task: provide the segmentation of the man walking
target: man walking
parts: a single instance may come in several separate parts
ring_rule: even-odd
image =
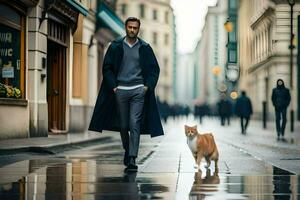
[[[242,90],[241,95],[238,99],[237,98],[235,110],[238,117],[240,117],[241,123],[240,121],[241,125],[242,134],[246,134],[246,130],[248,126],[250,118],[253,112],[252,108],[252,104],[250,98],[246,96],[246,92]]]
[[[286,88],[282,79],[278,79],[276,88],[273,89],[272,94],[272,102],[274,106],[275,110],[276,126],[277,134],[277,138],[278,142],[279,140],[286,141],[284,137],[285,128],[287,120],[286,115],[288,105],[289,106],[291,99],[289,89]],[[282,123],[279,122],[282,120]]]
[[[136,18],[130,17],[125,21],[126,37],[113,41],[109,47],[104,58],[103,67],[103,79],[89,128],[89,130],[102,132],[104,130],[120,131],[123,147],[125,151],[123,162],[126,167],[125,172],[136,172],[138,168],[136,164],[136,158],[138,154],[141,133],[149,134],[153,137],[163,135],[163,131],[157,106],[154,90],[158,80],[160,68],[153,51],[149,44],[137,37],[140,27],[140,20]]]
[[[220,115],[221,125],[222,126],[224,126],[227,119],[227,124],[230,125],[231,110],[232,110],[231,104],[229,100],[227,99],[226,94],[221,94],[221,98],[219,102],[217,104],[218,114]]]

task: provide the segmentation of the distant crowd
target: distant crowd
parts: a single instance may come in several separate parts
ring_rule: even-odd
[[[202,124],[202,118],[206,116],[218,116],[220,119],[221,126],[230,125],[230,118],[235,115],[240,119],[241,133],[245,135],[252,114],[253,114],[252,104],[250,98],[246,95],[246,91],[241,91],[239,97],[235,100],[228,98],[225,94],[221,94],[218,102],[214,105],[203,104],[195,105],[192,108],[187,105],[183,105],[177,104],[171,105],[164,101],[163,102],[158,99],[158,105],[160,112],[161,117],[165,123],[169,117],[186,116],[193,114]],[[291,96],[288,88],[286,88],[282,79],[278,79],[276,85],[273,89],[271,99],[273,105],[275,110],[275,118],[277,137],[277,141],[286,141],[285,136],[285,129],[287,121],[287,108],[289,105],[291,100]]]

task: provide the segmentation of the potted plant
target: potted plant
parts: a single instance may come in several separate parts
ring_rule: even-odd
[[[21,93],[20,89],[19,89],[15,87],[14,89],[13,87],[14,91],[14,97],[16,98],[20,98],[21,97]]]
[[[6,88],[4,84],[0,83],[0,98],[5,97],[7,96],[7,92]]]

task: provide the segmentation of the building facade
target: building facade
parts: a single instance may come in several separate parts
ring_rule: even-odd
[[[1,60],[0,64],[1,70],[1,85],[2,95],[0,109],[0,115],[1,121],[0,126],[0,138],[34,137],[39,136],[48,136],[48,130],[67,130],[69,121],[70,88],[71,72],[73,56],[73,35],[77,28],[79,15],[88,15],[88,10],[84,4],[78,1],[69,0],[61,1],[0,1],[1,13],[1,36],[3,42],[1,42]]]
[[[191,53],[189,54],[178,55],[177,60],[176,77],[177,77],[175,85],[177,92],[176,91],[177,94],[176,103],[182,105],[192,105],[194,98],[194,61],[193,54]]]
[[[147,1],[139,0],[118,0],[117,3],[117,13],[124,21],[128,17],[132,16],[141,19],[141,27],[139,36],[151,45],[157,58],[158,62],[160,66],[160,75],[157,87],[156,88],[156,93],[160,100],[165,101],[169,103],[173,103],[173,74],[175,57],[174,40],[175,35],[174,32],[174,19],[173,10],[170,5],[170,0],[151,0]]]
[[[224,28],[224,24],[227,18],[227,1],[222,1],[217,2],[216,6],[209,7],[205,20],[205,24],[202,30],[201,37],[195,48],[194,52],[194,56],[195,66],[197,69],[198,78],[195,80],[198,80],[197,86],[198,90],[196,93],[197,94],[195,102],[198,104],[206,103],[210,105],[215,105],[219,98],[219,94],[221,89],[224,84],[225,78],[226,52],[226,41],[227,43],[226,31]]]
[[[239,24],[246,29],[240,30],[239,45],[239,50],[240,54],[239,61],[241,63],[242,77],[247,77],[240,80],[241,88],[247,90],[253,102],[254,108],[254,113],[256,118],[262,118],[263,105],[265,103],[269,119],[274,118],[273,106],[271,100],[272,89],[276,86],[276,81],[280,78],[284,80],[286,87],[290,88],[292,99],[291,103],[289,107],[289,111],[299,112],[299,101],[298,97],[299,79],[298,71],[299,67],[299,63],[296,58],[298,54],[297,47],[294,51],[292,73],[290,69],[290,39],[291,35],[290,30],[291,26],[290,17],[291,12],[290,7],[287,1],[271,0],[255,0],[250,2],[242,1],[239,10],[240,19]],[[293,23],[294,24],[293,33],[297,35],[298,29],[298,24],[299,20],[297,17],[300,11],[300,2],[296,1],[294,8]],[[291,83],[291,76],[294,78]],[[292,116],[288,113],[288,117]],[[244,50],[249,49],[250,51]]]
[[[119,19],[115,13],[115,9],[116,3],[113,1],[103,1],[91,0],[87,2],[87,7],[90,8],[87,16],[80,15],[78,19],[78,26],[76,31],[74,34],[74,38],[73,47],[74,45],[72,75],[70,93],[70,112],[69,132],[82,132],[87,130],[97,97],[102,81],[102,63],[105,52],[110,42],[116,38],[125,34],[123,22]]]
[[[49,131],[56,134],[71,132],[86,131],[102,79],[102,62],[105,51],[110,41],[117,37],[125,34],[123,22],[113,12],[114,1],[80,0],[64,0],[58,1],[52,0],[26,1],[0,1],[0,6],[0,109],[0,139],[48,136]]]

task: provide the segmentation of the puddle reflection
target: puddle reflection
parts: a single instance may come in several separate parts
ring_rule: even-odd
[[[289,199],[297,200],[299,196],[300,190],[299,184],[300,180],[300,177],[289,172],[273,166],[268,166],[267,173],[260,175],[250,175],[240,176],[228,175],[222,174],[220,178],[218,174],[211,174],[211,172],[208,168],[204,174],[200,172],[195,172],[192,186],[188,195],[190,200],[214,199],[255,199],[262,200],[267,199],[274,200],[291,200]],[[183,181],[180,187],[184,187],[184,185],[188,183]],[[183,176],[187,176],[192,174],[186,174]],[[186,180],[190,180],[186,178],[180,178]],[[186,195],[181,194],[181,198]]]
[[[210,168],[203,172],[187,173],[180,173],[178,184],[176,181],[177,174],[170,175],[170,174],[133,173],[123,174],[121,165],[102,165],[93,160],[82,160],[78,159],[65,162],[41,161],[24,161],[16,163],[0,168],[0,199],[21,200],[29,199],[46,200],[61,200],[74,199],[82,200],[87,199],[91,200],[127,199],[133,200],[138,199],[173,199],[180,196],[180,200],[187,199],[193,200],[206,199],[273,199],[278,200],[293,199],[298,199],[300,177],[295,175],[281,169],[271,166],[267,167],[265,174],[259,175],[251,175],[239,176],[222,174],[210,171]]]
[[[292,174],[286,171],[280,169],[276,167],[273,167],[273,171],[274,175],[273,177],[274,191],[273,189],[274,199],[277,200],[287,200],[291,199],[291,193],[292,195],[291,186],[291,176]],[[300,192],[299,190],[298,192]],[[279,194],[281,195],[278,195]]]
[[[92,160],[83,161],[81,160],[72,160],[72,162],[66,163],[58,163],[54,165],[48,165],[44,162],[32,161],[24,161],[0,168],[0,199],[24,200],[26,199],[49,200],[59,200],[76,199],[80,200],[87,199],[91,200],[96,199],[103,199],[107,200],[112,199],[128,199],[132,200],[141,199],[166,199],[169,194],[169,186],[161,185],[156,179],[149,176],[143,177],[143,175],[137,178],[137,173],[129,173],[123,174],[121,166],[120,167],[105,165],[98,165],[96,161]]]
[[[204,178],[202,176],[202,171],[195,172],[193,185],[189,194],[190,200],[196,200],[205,199],[205,193],[208,192],[217,192],[218,190],[218,184],[220,183],[220,179],[217,171],[212,174],[210,169],[206,169],[206,172]]]

